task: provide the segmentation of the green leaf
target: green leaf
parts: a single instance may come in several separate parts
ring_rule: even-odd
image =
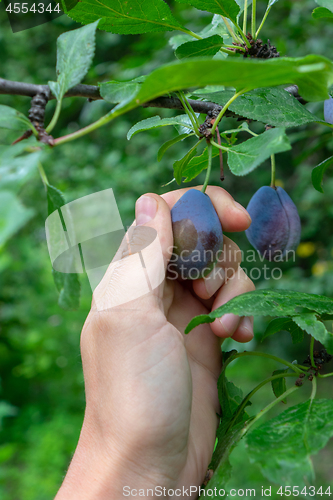
[[[275,4],[278,0],[269,0],[268,7],[266,8],[269,8]]]
[[[238,145],[234,146],[228,150],[228,164],[231,171],[236,175],[241,176],[247,174],[253,170],[267,159],[273,154],[292,149],[291,146],[283,128],[275,128],[268,130],[256,137],[249,139]]]
[[[271,321],[267,327],[265,332],[261,340],[262,341],[267,337],[281,331],[288,331],[291,335],[293,344],[299,343],[303,340],[304,336],[304,331],[300,328],[293,322],[291,318],[287,317],[279,317],[281,318],[276,318]]]
[[[95,34],[99,20],[93,23],[60,35],[57,41],[57,82],[48,82],[50,89],[59,102],[67,90],[79,83],[83,79],[90,67],[95,51]]]
[[[112,103],[119,103],[128,100],[132,95],[137,93],[140,87],[140,85],[144,80],[146,76],[141,76],[130,81],[126,81],[124,82],[112,80],[108,82],[101,83],[99,84],[100,92],[101,97],[106,101]]]
[[[312,13],[312,17],[315,19],[326,18],[333,18],[333,12],[326,8],[320,7],[316,8],[315,8]]]
[[[5,105],[0,105],[0,127],[15,130],[19,130],[23,131],[28,129],[32,129],[34,128],[32,124],[27,117],[20,112],[15,109]]]
[[[22,205],[20,201],[13,192],[2,190],[0,192],[0,246],[2,245],[29,221],[34,214],[34,210],[31,208],[27,208]]]
[[[275,88],[258,88],[238,97],[229,107],[230,110],[241,116],[267,124],[279,127],[295,127],[316,121],[319,121],[317,117],[311,113],[292,96],[283,89]],[[201,94],[196,92],[196,96],[202,97],[219,105],[224,106],[233,95],[233,91],[228,90],[220,92],[212,93],[207,96],[207,94]]]
[[[231,37],[221,16],[217,14],[214,14],[210,23],[203,28],[203,30],[198,33],[202,38],[206,38],[213,35],[218,35],[223,38],[224,44],[228,45],[232,44],[233,40]],[[187,41],[193,40],[193,38],[181,42],[183,43]]]
[[[243,408],[236,420],[232,422],[233,417],[243,398],[243,392],[225,377],[225,370],[222,370],[218,380],[218,394],[221,407],[222,415],[217,432],[217,437],[218,441],[209,468],[212,468],[215,472],[213,477],[209,484],[209,488],[213,484],[224,482],[223,485],[230,478],[231,468],[229,457],[230,453],[237,443],[240,438],[240,433],[244,426],[244,422],[249,418]],[[223,352],[223,361],[233,356],[238,351]]]
[[[240,9],[239,16],[244,10],[245,1],[243,0],[236,0],[237,4],[239,5]],[[252,0],[248,0],[247,4],[248,6],[252,4]]]
[[[206,147],[201,155],[192,157],[186,166],[182,170],[182,176],[185,177],[184,182],[188,182],[192,180],[199,175],[202,171],[206,169],[208,165],[208,151]],[[219,151],[217,147],[213,147],[212,152],[212,157],[215,157],[219,155]]]
[[[52,269],[52,273],[55,284],[59,294],[58,299],[58,303],[61,308],[65,310],[73,310],[78,309],[80,301],[80,292],[81,286],[77,273],[63,273]],[[58,211],[63,228],[66,232],[66,227],[62,213],[59,209],[66,203],[63,194],[58,189],[50,185],[46,185],[47,191],[48,213],[49,215],[55,211]],[[71,267],[71,261],[68,260],[69,267]]]
[[[315,0],[318,5],[327,9],[333,12],[333,9],[332,0]]]
[[[237,22],[237,16],[239,13],[240,9],[237,3],[233,0],[176,0],[180,3],[189,4],[193,6],[200,10],[207,11],[212,13],[221,15],[230,19],[235,22]]]
[[[58,189],[51,185],[46,185],[47,193],[48,211],[48,215],[49,215],[60,208],[64,205],[65,205],[65,200],[63,195],[61,191],[58,190]],[[62,220],[62,215],[61,218]]]
[[[284,377],[280,377],[271,381],[272,388],[273,392],[276,397],[277,398],[281,396],[287,390],[286,385],[286,381]],[[284,374],[288,372],[288,369],[280,369],[282,370],[277,370],[273,371],[272,375],[274,376],[275,375]],[[281,402],[286,403],[286,400]]]
[[[37,170],[38,162],[42,153],[40,151],[20,156],[18,156],[10,150],[15,148],[12,146],[0,146],[0,150],[2,149],[3,154],[0,153],[0,190],[8,190],[18,192],[23,185],[32,177]],[[16,150],[18,155],[22,151],[22,147]]]
[[[182,33],[183,34],[178,34],[173,36],[168,40],[168,44],[170,45],[173,50],[175,50],[181,45],[187,42],[192,41],[193,41],[193,37],[190,35]]]
[[[142,84],[136,95],[129,101],[116,106],[109,114],[111,120],[148,101],[165,94],[182,89],[194,87],[203,87],[207,85],[226,85],[235,87],[239,90],[244,89],[244,82],[246,82],[247,90],[265,86],[269,87],[284,84],[297,84],[301,94],[306,100],[313,101],[327,99],[328,95],[328,88],[333,82],[333,62],[321,56],[309,55],[302,58],[276,58],[264,60],[230,59],[222,60],[200,59],[192,58],[186,61],[180,61],[160,67],[151,73]]]
[[[174,176],[177,183],[180,184],[182,180],[183,175],[183,171],[192,157],[196,155],[197,147],[198,143],[197,143],[186,153],[184,157],[183,156],[180,160],[176,160],[173,165],[174,171]]]
[[[293,406],[249,433],[245,438],[247,443],[251,462],[259,465],[264,476],[269,480],[279,485],[300,486],[307,484],[313,484],[314,476],[311,455],[317,454],[326,444],[333,435],[333,400],[329,399],[309,401]]]
[[[73,19],[84,24],[87,24],[100,19],[99,29],[113,33],[124,34],[138,34],[151,32],[170,31],[180,29],[184,29],[180,23],[174,18],[167,4],[162,0],[127,0],[127,2],[120,0],[100,0],[96,3],[89,0],[81,0],[73,8],[65,12]]]
[[[219,50],[223,44],[223,38],[218,35],[212,35],[212,36],[205,38],[201,40],[190,41],[181,45],[176,49],[175,54],[178,59],[193,57],[210,56],[214,56]]]
[[[234,385],[233,382],[228,381],[224,374],[224,369],[219,377],[218,384],[218,391],[219,399],[221,406],[222,414],[222,418],[228,418],[232,417],[240,404],[243,398],[243,394],[242,390]]]
[[[327,331],[326,327],[322,322],[318,320],[315,314],[311,313],[301,313],[303,314],[293,316],[293,321],[301,328],[311,335],[325,347],[329,354],[333,354],[333,334]]]
[[[52,270],[53,277],[59,294],[58,303],[61,308],[65,310],[73,310],[78,309],[80,301],[80,288],[81,288],[77,273],[61,273],[53,269]]]
[[[181,134],[174,138],[166,142],[160,147],[158,151],[157,156],[158,161],[161,161],[162,158],[165,153],[170,147],[179,142],[183,140],[188,137],[192,136],[194,134],[189,134],[183,133],[185,134]]]
[[[188,123],[188,115],[179,115],[175,117],[165,118],[161,119],[159,115],[143,120],[137,123],[128,131],[127,135],[127,139],[130,140],[132,136],[142,131],[148,130],[150,129],[172,125],[177,125],[184,126],[190,130],[193,130],[192,125]]]
[[[320,164],[313,168],[312,173],[312,183],[315,189],[320,192],[323,193],[324,191],[322,185],[323,181],[323,177],[326,170],[333,162],[333,156],[332,156],[327,159],[320,163]]]
[[[218,317],[220,317],[227,313],[232,313],[241,316],[261,315],[268,316],[295,316],[299,314],[299,307],[320,314],[333,314],[333,299],[325,296],[304,293],[287,290],[256,290],[235,297],[223,305],[208,314],[199,315],[192,319],[185,329],[185,333],[189,333],[192,329],[200,324],[213,322]]]

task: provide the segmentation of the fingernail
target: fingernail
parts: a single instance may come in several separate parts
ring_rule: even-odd
[[[227,313],[229,314],[226,314],[220,318],[220,322],[222,325],[225,331],[228,335],[232,335],[235,331],[239,323],[240,319],[240,317],[231,313]]]
[[[143,195],[136,202],[135,210],[136,218],[136,226],[142,225],[151,221],[155,217],[157,209],[157,203],[154,198],[149,196]]]
[[[206,292],[209,298],[222,286],[225,280],[225,272],[223,268],[216,266],[215,266],[209,275],[205,277],[204,282]]]
[[[249,333],[252,337],[254,336],[253,329],[253,323],[250,317],[247,316],[243,318],[242,325],[242,329],[244,329],[249,332]]]
[[[252,221],[252,220],[247,210],[239,203],[235,201],[233,201],[236,208],[246,214],[250,221]]]

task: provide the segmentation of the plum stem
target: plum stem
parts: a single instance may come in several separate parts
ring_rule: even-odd
[[[231,26],[226,17],[222,16],[222,18],[229,33],[232,38],[233,38],[234,42],[238,43],[242,43],[242,39],[237,35],[235,33]]]
[[[260,390],[262,387],[268,383],[281,378],[290,377],[297,377],[297,373],[285,373],[281,374],[278,374],[271,376],[263,381],[259,384],[248,394],[244,398],[238,407],[228,427],[231,428],[247,405],[248,402],[256,392]]]
[[[255,39],[256,39],[256,0],[253,0],[252,3],[252,13],[251,26],[252,38]]]
[[[203,186],[201,190],[204,194],[206,189],[207,188],[211,171],[212,159],[212,145],[210,142],[207,144],[208,158],[207,171],[205,179]]]
[[[255,35],[255,38],[256,40],[264,24],[271,9],[271,7],[268,7],[266,10],[266,11]]]
[[[193,110],[190,104],[187,100],[185,95],[183,91],[179,91],[177,94],[183,106],[185,111],[189,118],[191,122],[193,129],[198,137],[200,136],[199,129],[199,124],[198,119]]]
[[[227,359],[223,366],[223,370],[224,368],[225,370],[229,363],[238,358],[246,356],[254,356],[263,357],[274,360],[275,361],[284,365],[287,366],[298,374],[303,373],[309,369],[303,370],[298,367],[298,366],[291,363],[286,360],[283,359],[268,353],[257,351],[245,351],[243,352],[239,352]]]
[[[40,176],[45,187],[46,188],[49,183],[47,176],[43,167],[41,163],[42,162],[38,162],[38,168],[40,175]]]
[[[61,99],[58,101],[57,102],[54,114],[50,122],[46,128],[45,130],[48,134],[49,133],[52,131],[56,124],[59,118],[61,110],[62,104],[62,99]]]
[[[227,147],[215,142],[216,141],[211,140],[211,144],[216,147],[223,151],[227,151],[231,148],[229,146]]]
[[[257,421],[261,418],[271,409],[288,396],[299,389],[299,387],[294,385],[286,391],[280,396],[274,400],[269,404],[254,417],[244,428],[241,435],[244,436]]]
[[[227,110],[234,100],[248,90],[244,89],[237,92],[235,93],[224,106],[218,115],[215,121],[211,130],[211,135],[214,136],[215,132],[216,129],[220,121]]]
[[[247,25],[247,14],[248,4],[248,0],[244,0],[243,20],[243,31],[246,35]]]
[[[275,184],[276,178],[275,179],[276,171],[275,156],[273,153],[271,156],[271,187],[274,188],[275,188]]]

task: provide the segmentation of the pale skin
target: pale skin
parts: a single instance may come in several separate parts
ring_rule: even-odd
[[[240,255],[234,242],[224,237],[224,254],[229,256],[220,265],[228,271],[191,282],[167,279],[156,289],[124,305],[101,310],[95,305],[102,293],[106,302],[110,294],[110,287],[123,286],[125,261],[111,278],[106,287],[97,289],[93,296],[92,306],[81,335],[81,350],[86,392],[86,411],[79,441],[72,462],[55,500],[107,500],[124,498],[124,486],[137,491],[158,486],[174,489],[202,484],[212,455],[220,408],[217,391],[217,380],[221,370],[221,342],[228,336],[239,342],[247,342],[253,338],[252,318],[229,315],[208,324],[199,325],[186,336],[183,330],[193,317],[215,309],[237,295],[254,290],[253,282],[239,269]],[[162,195],[148,194],[138,200],[136,206],[136,224],[156,229],[162,247],[164,266],[168,263],[173,242],[170,209],[186,190],[182,189]],[[225,232],[244,231],[252,221],[245,210],[222,188],[209,186],[206,192],[213,202]],[[238,270],[231,278],[231,269]]]

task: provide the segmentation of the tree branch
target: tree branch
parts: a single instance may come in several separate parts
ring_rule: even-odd
[[[18,95],[32,97],[41,93],[45,94],[48,100],[55,99],[55,96],[52,94],[48,85],[40,85],[11,81],[0,78],[0,94],[7,95]],[[98,86],[78,84],[67,91],[64,97],[83,97],[92,100],[102,100]],[[144,103],[142,107],[153,107],[171,109],[176,109],[183,110],[183,105],[179,99],[175,97],[159,97],[151,101]],[[212,102],[188,99],[194,111],[198,113],[208,114],[214,112],[217,108],[222,109],[222,107]],[[289,92],[303,104],[305,102],[298,94],[298,87],[295,85],[284,89]],[[238,116],[228,110],[225,116]]]
[[[44,93],[50,101],[56,97],[52,94],[48,85],[40,85],[11,81],[0,78],[0,94],[11,95],[17,95],[33,97],[37,94]],[[93,100],[101,100],[102,98],[99,91],[99,87],[90,85],[79,84],[69,89],[66,93],[64,97],[82,97]],[[143,104],[143,107],[154,107],[172,109],[183,109],[181,101],[175,97],[161,97]],[[217,105],[213,103],[193,100],[189,100],[190,103],[195,112],[206,114],[217,106]]]

